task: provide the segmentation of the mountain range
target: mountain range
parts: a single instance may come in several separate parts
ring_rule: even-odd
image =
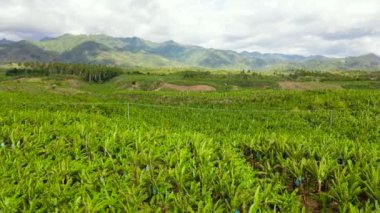
[[[184,45],[171,41],[159,43],[149,41],[136,37],[120,38],[103,35],[77,35],[65,34],[55,38],[46,37],[38,41],[12,41],[4,39],[0,40],[0,63],[4,63],[26,61],[57,61],[69,63],[90,63],[109,64],[127,67],[200,67],[213,69],[264,70],[304,69],[319,70],[380,70],[380,57],[374,54],[369,54],[355,57],[337,58],[331,58],[319,55],[311,56],[290,55],[282,54],[265,54],[257,52],[239,52],[228,50],[222,50],[205,48],[198,46]]]

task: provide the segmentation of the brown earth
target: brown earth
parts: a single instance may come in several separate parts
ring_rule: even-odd
[[[76,79],[68,79],[64,81],[66,82],[65,83],[72,88],[80,88],[80,81]]]
[[[65,85],[66,86],[59,86],[55,84],[50,83],[48,87],[47,85],[47,89],[48,89],[55,93],[66,94],[76,94],[85,93],[85,92],[80,90],[80,86],[81,84],[80,80],[76,79],[67,79],[64,81]]]
[[[51,88],[51,90],[53,93],[64,94],[82,94],[87,93],[80,90],[73,88]]]
[[[284,82],[279,82],[279,85],[281,89],[290,90],[316,90],[329,89],[338,90],[343,88],[339,85],[335,84],[331,84],[319,82],[298,82],[286,81],[282,81]]]
[[[305,207],[307,211],[308,212],[312,213],[316,213],[321,212],[320,205],[318,202],[310,198],[312,197],[308,196],[300,196],[300,200],[301,202]]]
[[[15,81],[19,83],[23,82],[34,83],[38,83],[42,82],[42,78],[19,78],[15,80],[12,81]]]
[[[179,91],[215,91],[217,90],[213,87],[208,85],[200,85],[186,86],[173,84],[167,83],[161,83],[159,87],[155,90],[158,91],[162,89],[167,89]]]

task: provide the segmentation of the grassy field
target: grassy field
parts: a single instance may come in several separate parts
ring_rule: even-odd
[[[101,84],[88,83],[75,76],[60,75],[42,76],[5,76],[4,71],[0,75],[0,98],[1,102],[0,121],[0,212],[29,211],[94,212],[98,211],[157,212],[374,212],[380,211],[380,94],[377,73],[342,74],[317,76],[309,73],[289,75],[272,75],[236,72],[232,73],[184,72],[165,73],[150,71],[127,72]],[[179,85],[207,85],[216,88],[214,92],[178,91],[165,89],[157,91],[162,82]],[[287,89],[280,86],[286,81]]]

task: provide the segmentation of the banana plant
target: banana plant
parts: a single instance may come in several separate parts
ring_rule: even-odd
[[[307,162],[307,159],[303,158],[299,161],[295,161],[290,159],[287,159],[285,162],[286,167],[290,173],[291,173],[293,178],[293,182],[292,183],[294,187],[300,188],[300,192],[303,193],[304,193],[304,188],[305,174]]]
[[[320,161],[317,161],[313,159],[310,159],[307,161],[306,168],[310,173],[316,179],[317,183],[317,187],[316,191],[318,194],[322,192],[323,182],[327,179],[329,175],[333,173],[335,168],[336,168],[336,162],[329,157],[327,153],[326,155],[322,156]]]
[[[261,193],[261,191],[260,187],[257,187],[254,195],[253,203],[250,207],[249,209],[249,213],[254,213],[259,212],[263,197]]]
[[[379,165],[375,166],[371,165],[366,165],[364,169],[363,168],[363,173],[364,179],[362,180],[366,190],[365,190],[369,196],[370,196],[373,201],[380,201],[380,167]]]
[[[339,207],[342,212],[344,212],[348,211],[349,205],[350,204],[357,204],[358,202],[358,197],[363,190],[361,186],[361,182],[356,173],[349,173],[347,168],[345,168],[341,171],[336,171],[334,177],[332,181],[332,185],[329,191],[328,192],[328,196],[329,196],[339,204]]]

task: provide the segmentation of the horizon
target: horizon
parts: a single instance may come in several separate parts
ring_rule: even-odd
[[[44,37],[55,37],[64,33],[79,34],[104,34],[116,37],[130,37],[135,36],[157,42],[169,40],[174,40],[182,44],[189,44],[208,48],[232,50],[239,52],[245,51],[252,52],[279,53],[297,55],[322,55],[332,57],[342,57],[362,55],[369,53],[380,55],[380,4],[375,0],[368,0],[364,1],[354,0],[348,3],[343,0],[308,0],[304,1],[298,0],[281,1],[271,0],[261,0],[253,2],[246,0],[214,0],[208,1],[192,0],[188,1],[180,0],[174,2],[169,0],[153,1],[129,0],[121,2],[114,0],[102,0],[95,3],[88,0],[79,1],[69,0],[64,2],[33,0],[12,0],[8,2],[0,2],[2,10],[0,17],[0,38],[6,38],[12,40],[38,40]]]
[[[24,39],[14,40],[6,38],[0,38],[0,41],[3,40],[14,42],[26,41],[31,42],[47,42],[43,40],[46,39],[56,39],[60,37],[62,37],[66,35],[75,36],[104,36],[114,38],[137,38],[141,39],[145,41],[149,41],[155,43],[159,43],[172,42],[185,46],[194,46],[207,49],[212,49],[226,51],[233,51],[240,54],[245,53],[273,54],[288,55],[296,56],[309,57],[318,56],[330,58],[341,59],[349,57],[357,57],[370,55],[374,55],[379,57],[380,55],[372,52],[370,52],[363,54],[357,55],[335,56],[317,54],[311,55],[294,54],[290,53],[276,52],[270,52],[248,51],[244,50],[242,51],[238,51],[230,49],[225,49],[211,48],[198,45],[194,44],[184,44],[171,39],[163,41],[154,41],[146,39],[141,37],[135,36],[113,36],[101,33],[97,34],[91,34],[77,33],[79,34],[71,33],[64,33],[62,34],[54,37],[48,36],[42,36],[41,38],[31,39]]]

